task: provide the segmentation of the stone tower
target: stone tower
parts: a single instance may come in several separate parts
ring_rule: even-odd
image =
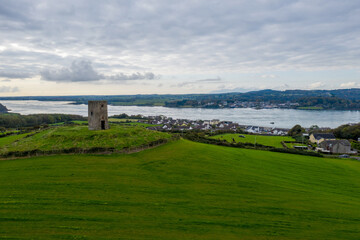
[[[88,101],[88,126],[89,130],[104,130],[109,129],[108,118],[107,101]]]

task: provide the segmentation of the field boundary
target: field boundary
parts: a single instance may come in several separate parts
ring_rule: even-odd
[[[187,133],[189,134],[184,134],[184,138],[185,138],[191,141],[203,143],[208,144],[223,146],[227,147],[240,148],[269,151],[285,153],[301,155],[304,155],[318,157],[323,157],[323,155],[319,153],[313,152],[300,151],[300,150],[286,148],[278,148],[270,146],[267,146],[259,144],[241,143],[242,142],[235,143],[231,143],[225,140],[220,140],[206,137],[202,134],[192,133]]]
[[[125,147],[120,150],[113,148],[94,147],[87,149],[77,148],[73,148],[57,150],[48,150],[48,151],[37,149],[32,150],[28,151],[13,151],[5,153],[0,155],[0,160],[8,160],[21,158],[25,158],[37,156],[43,156],[76,154],[96,154],[103,155],[115,153],[120,153],[129,154],[138,152],[157,147],[176,140],[181,138],[177,135],[173,135],[172,139],[159,139],[139,146],[133,147]]]

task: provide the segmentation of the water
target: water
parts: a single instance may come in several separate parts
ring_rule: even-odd
[[[360,111],[323,111],[305,110],[283,109],[262,109],[258,110],[249,108],[223,109],[180,108],[151,107],[135,106],[108,106],[109,116],[124,113],[131,115],[141,114],[146,116],[163,115],[174,118],[188,119],[195,120],[199,119],[206,120],[217,119],[231,121],[244,125],[273,126],[277,127],[290,128],[299,123],[302,127],[309,127],[312,125],[317,125],[320,127],[329,127],[334,128],[343,124],[350,123],[356,123],[360,122]],[[36,101],[32,100],[26,101],[5,101],[0,102],[15,113],[27,114],[42,113],[55,113],[74,114],[87,116],[87,105],[74,105],[70,102],[56,101]],[[274,121],[274,125],[269,123]]]

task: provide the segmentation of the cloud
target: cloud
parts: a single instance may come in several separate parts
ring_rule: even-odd
[[[10,72],[0,71],[0,77],[7,78],[16,79],[20,79],[29,78],[33,76],[34,75],[30,73],[20,72]]]
[[[43,80],[59,82],[86,82],[102,80],[122,81],[133,80],[152,80],[160,77],[151,72],[141,73],[137,72],[132,74],[128,74],[120,73],[113,75],[107,75],[100,73],[93,68],[91,61],[87,60],[76,60],[72,62],[71,67],[67,68],[63,67],[63,68],[52,70],[44,70],[40,72],[41,76]]]
[[[0,41],[3,50],[0,62],[12,64],[18,59],[24,68],[31,68],[27,63],[32,62],[53,65],[56,58],[72,58],[79,57],[100,59],[104,63],[155,69],[157,71],[199,72],[218,71],[246,71],[269,68],[274,69],[331,69],[340,67],[357,67],[360,50],[358,46],[360,19],[360,2],[354,1],[321,0],[315,1],[308,0],[298,1],[277,0],[271,3],[261,0],[229,1],[223,2],[208,0],[191,1],[186,0],[171,4],[164,0],[151,1],[151,8],[146,0],[123,2],[111,1],[104,3],[96,1],[44,1],[39,2],[25,1],[8,1],[1,6],[0,33],[2,37]],[[30,57],[21,59],[7,58],[7,54],[25,54]]]
[[[219,87],[219,89],[211,91],[211,93],[222,93],[239,92],[243,93],[246,92],[261,90],[258,88],[253,88],[241,87],[227,88],[226,86],[223,86]]]
[[[321,82],[316,82],[311,84],[307,87],[310,89],[317,89],[325,87],[325,84]]]
[[[207,84],[211,84],[218,83],[222,82],[222,81],[221,77],[217,76],[219,77],[213,78],[202,79],[191,81],[182,82],[177,84],[173,84],[172,87],[193,87],[201,84],[203,86]]]
[[[40,72],[41,76],[43,80],[61,82],[73,82],[94,81],[99,80],[105,77],[98,73],[93,69],[91,62],[86,60],[81,60],[79,61],[73,61],[70,67],[68,68],[62,67],[64,68],[52,70],[44,70]]]
[[[17,87],[1,86],[0,87],[0,92],[2,93],[6,93],[19,92],[19,88]]]
[[[276,76],[272,74],[264,74],[259,77],[267,79],[270,78],[271,79],[276,78]]]
[[[217,83],[218,83],[222,81],[222,80],[219,76],[216,78],[202,79],[194,81],[195,82],[201,83],[202,82]]]
[[[359,82],[357,85],[355,82],[346,82],[348,83],[343,83],[339,86],[342,88],[351,88],[360,87],[360,86]]]
[[[288,71],[311,72],[321,70],[340,70],[359,69],[360,49],[358,45],[360,37],[360,1],[316,0],[289,1],[283,0],[266,1],[262,0],[225,1],[209,0],[185,0],[170,4],[168,0],[154,0],[149,4],[149,0],[125,1],[74,1],[70,0],[56,1],[43,0],[35,1],[28,0],[14,1],[6,0],[4,4],[0,4],[0,56],[1,70],[17,67],[15,72],[28,73],[41,73],[41,78],[48,81],[67,82],[144,80],[153,78],[148,73],[152,72],[168,76],[176,76],[179,83],[184,76],[196,76],[207,74],[215,76],[234,76],[233,84],[247,84],[247,79],[235,79],[245,73],[275,73],[279,71]],[[79,59],[94,59],[94,66],[84,64],[90,68],[83,72],[84,66],[68,67],[67,63]],[[271,74],[264,74],[252,84],[263,84],[269,80],[282,81]],[[354,78],[341,78],[332,82],[333,86],[337,86]],[[291,85],[304,88],[309,78]],[[54,66],[67,66],[66,68],[54,68]],[[326,81],[320,78],[316,81]]]
[[[152,80],[160,77],[158,75],[157,77],[154,73],[150,72],[142,73],[136,72],[138,73],[128,74],[129,75],[122,73],[117,74],[108,76],[104,77],[109,80],[118,80],[122,81],[131,80]]]

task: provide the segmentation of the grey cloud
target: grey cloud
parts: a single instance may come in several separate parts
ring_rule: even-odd
[[[121,73],[114,75],[106,76],[105,78],[109,80],[129,80],[152,80],[158,77],[153,73],[151,72],[142,73],[136,72],[138,73],[128,74]]]
[[[360,22],[360,1],[314,0],[291,1],[285,0],[266,1],[262,0],[226,1],[204,0],[195,1],[189,0],[170,2],[166,0],[150,1],[145,0],[133,1],[109,1],[101,2],[93,0],[85,1],[48,1],[44,0],[34,1],[8,1],[0,5],[0,45],[9,48],[0,53],[0,63],[10,66],[17,64],[26,72],[32,70],[35,64],[36,70],[57,64],[62,66],[65,60],[81,58],[94,59],[104,64],[101,68],[101,72],[114,71],[113,66],[136,66],[144,72],[151,70],[156,72],[167,71],[173,74],[177,72],[198,73],[230,72],[266,70],[307,70],[348,68],[359,68],[360,50],[358,45]],[[41,75],[53,79],[73,77],[73,81],[85,81],[82,74],[75,76],[71,69],[46,71]],[[119,74],[111,77],[123,80],[130,76]],[[95,80],[103,76],[92,73],[89,77]],[[27,49],[16,49],[11,43],[16,43]],[[130,71],[124,67],[122,71]]]
[[[0,92],[3,93],[7,93],[18,92],[19,90],[19,88],[17,87],[1,86],[0,87]]]
[[[0,77],[7,78],[12,78],[16,79],[19,78],[21,79],[25,78],[29,78],[33,76],[34,75],[30,73],[20,72],[10,72],[0,71]]]
[[[105,77],[94,70],[90,61],[82,60],[80,61],[74,61],[68,69],[64,67],[60,69],[50,70],[44,70],[40,72],[41,76],[43,80],[61,82],[73,82],[94,81],[99,80]]]
[[[218,83],[222,82],[222,79],[218,76],[217,78],[213,78],[203,79],[192,81],[182,82],[177,84],[173,84],[172,87],[183,87],[187,86],[194,87],[196,85],[206,83],[210,84],[214,83]]]
[[[64,67],[59,69],[55,69],[49,70],[49,69],[41,71],[40,74],[43,80],[61,82],[87,82],[103,80],[119,81],[136,80],[152,80],[160,77],[151,72],[140,73],[138,72],[130,74],[120,73],[113,75],[107,75],[100,73],[92,67],[92,62],[87,60],[80,60],[78,61],[73,61],[69,68]]]
[[[222,81],[222,79],[218,76],[217,78],[213,78],[205,79],[196,80],[195,82],[207,82],[214,83],[218,83]]]
[[[248,92],[253,91],[260,90],[260,88],[245,88],[241,87],[231,88],[226,88],[226,86],[223,86],[223,88],[220,88],[211,92],[212,93],[220,93],[237,92]]]

